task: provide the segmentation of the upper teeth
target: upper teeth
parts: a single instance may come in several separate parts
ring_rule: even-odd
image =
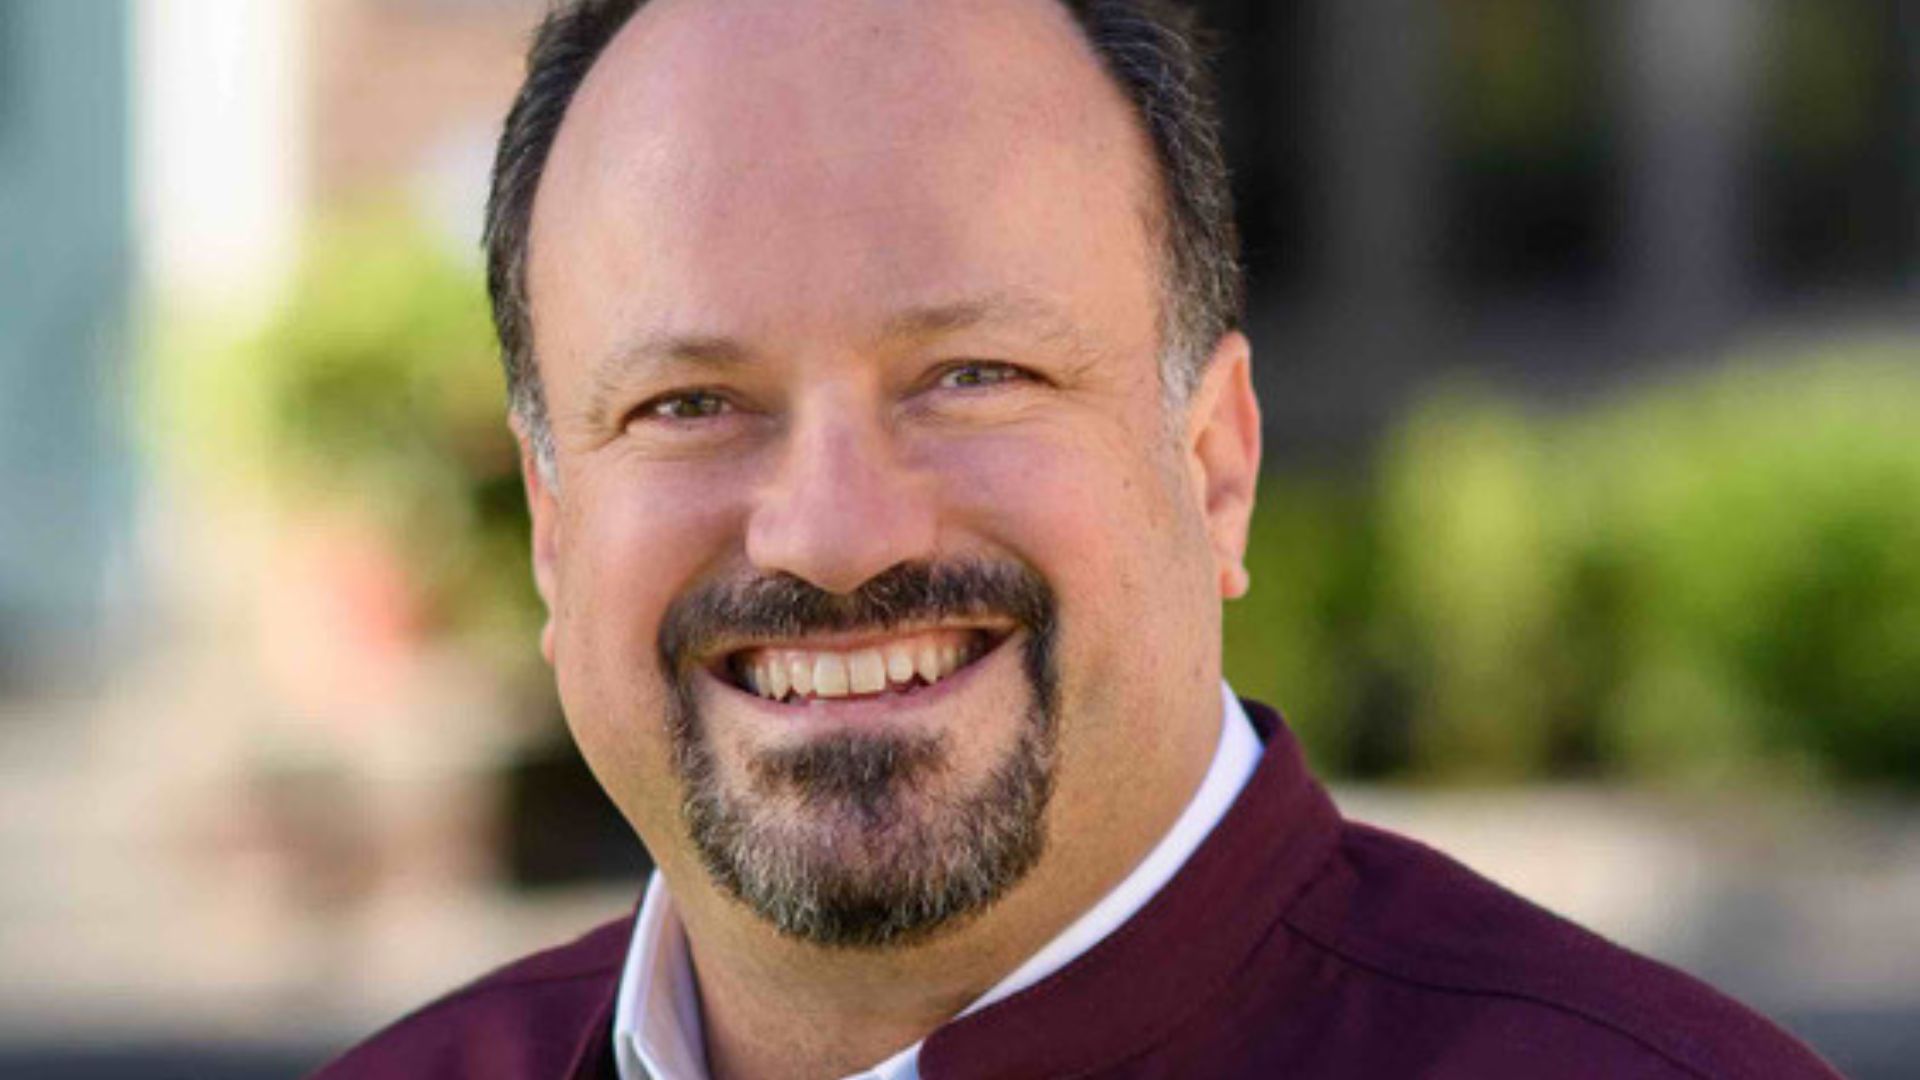
[[[908,686],[916,677],[930,686],[972,660],[977,652],[973,634],[960,631],[939,631],[905,637],[876,646],[844,651],[813,649],[771,648],[755,650],[737,663],[747,687],[762,697],[778,701],[790,695],[829,698],[876,693],[893,686]]]

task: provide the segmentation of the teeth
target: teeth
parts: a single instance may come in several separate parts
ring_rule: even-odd
[[[790,693],[796,697],[838,698],[884,692],[890,685],[905,689],[918,681],[931,687],[976,657],[972,638],[952,631],[935,631],[879,646],[846,653],[791,649],[767,649],[738,663],[741,681],[753,693],[773,701],[786,700]]]
[[[875,693],[886,688],[888,680],[886,662],[877,650],[864,650],[853,655],[847,664],[852,692],[859,694]]]
[[[915,670],[923,681],[930,685],[938,681],[948,669],[943,669],[940,655],[941,649],[931,642],[921,644],[915,652]]]
[[[912,651],[903,645],[891,645],[886,651],[886,674],[889,681],[898,685],[905,685],[913,679],[916,669]]]
[[[848,695],[850,682],[846,657],[832,653],[819,653],[815,658],[813,668],[813,694],[820,697],[842,697]]]

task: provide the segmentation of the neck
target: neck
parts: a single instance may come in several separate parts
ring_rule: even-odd
[[[709,1070],[714,1080],[842,1077],[870,1067],[924,1039],[1000,981],[1099,898],[1118,878],[1097,890],[1065,891],[1030,878],[990,911],[924,945],[888,950],[825,949],[784,938],[731,902],[710,894],[701,881],[699,900],[682,907],[697,976]],[[1044,919],[1033,909],[1049,898],[1063,909]]]
[[[861,971],[846,963],[822,963],[807,977],[797,978],[785,963],[719,965],[698,960],[708,1068],[714,1080],[753,1078],[816,1080],[846,1076],[879,1063],[924,1038],[967,1004],[974,992],[951,980],[938,987],[873,971]]]

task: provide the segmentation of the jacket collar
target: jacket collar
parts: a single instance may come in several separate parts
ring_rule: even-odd
[[[949,1023],[928,1036],[919,1061],[923,1077],[948,1078],[1083,1074],[1123,1061],[1158,1042],[1204,1004],[1279,921],[1293,899],[1315,875],[1336,845],[1340,819],[1329,797],[1307,771],[1298,743],[1277,713],[1258,702],[1242,701],[1265,746],[1260,764],[1224,818],[1171,882],[1129,921],[1064,968],[1022,992]],[[578,1035],[566,1075],[575,1080],[614,1080],[618,1074],[613,1054],[612,1024],[620,970],[616,963],[600,1001]],[[1221,912],[1221,897],[1255,904],[1250,910]],[[616,946],[624,956],[628,941],[622,934]]]
[[[1337,845],[1339,818],[1328,796],[1307,771],[1298,744],[1276,712],[1248,701],[1246,710],[1266,744],[1260,765],[1231,809],[1171,883],[1120,929],[1053,976],[997,1004],[944,1026],[929,1037],[920,1058],[923,1077],[943,1078],[1086,1074],[1114,1065],[1155,1044],[1207,1003],[1278,923],[1290,902],[1313,878]],[[1249,908],[1222,910],[1223,897]]]

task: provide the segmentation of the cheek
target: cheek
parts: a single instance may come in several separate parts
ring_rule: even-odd
[[[659,615],[673,598],[710,569],[736,553],[740,514],[730,493],[738,488],[738,477],[717,475],[722,469],[676,468],[605,469],[605,474],[584,478],[572,494],[560,534],[558,568],[560,592],[565,604],[560,614],[570,631],[603,647],[637,633],[644,634],[649,656]]]
[[[1197,695],[1215,695],[1220,634],[1208,542],[1179,459],[1154,427],[1130,440],[1122,430],[1097,440],[997,448],[969,458],[953,489],[966,492],[968,508],[988,542],[1030,562],[1055,588],[1059,604],[1058,664],[1061,700],[1057,819],[1092,824],[1122,811],[1110,801],[1121,791],[1139,795],[1135,771],[1142,760],[1186,760],[1191,757],[1191,729],[1165,720],[1188,714]]]
[[[557,587],[555,658],[556,679],[569,723],[589,761],[611,792],[624,792],[643,780],[664,776],[667,689],[655,660],[659,622],[668,605],[735,547],[727,534],[735,517],[714,478],[662,470],[658,473],[582,477],[572,482],[564,495],[573,511],[564,517],[556,555]]]
[[[1110,438],[1061,440],[986,440],[947,457],[944,488],[960,508],[955,520],[968,522],[988,540],[1034,565],[1056,590],[1061,610],[1063,652],[1101,654],[1092,676],[1104,682],[1120,673],[1109,669],[1138,663],[1139,624],[1154,615],[1168,589],[1177,588],[1191,527],[1178,510],[1182,505],[1170,472],[1154,455],[1155,447],[1117,433]]]

